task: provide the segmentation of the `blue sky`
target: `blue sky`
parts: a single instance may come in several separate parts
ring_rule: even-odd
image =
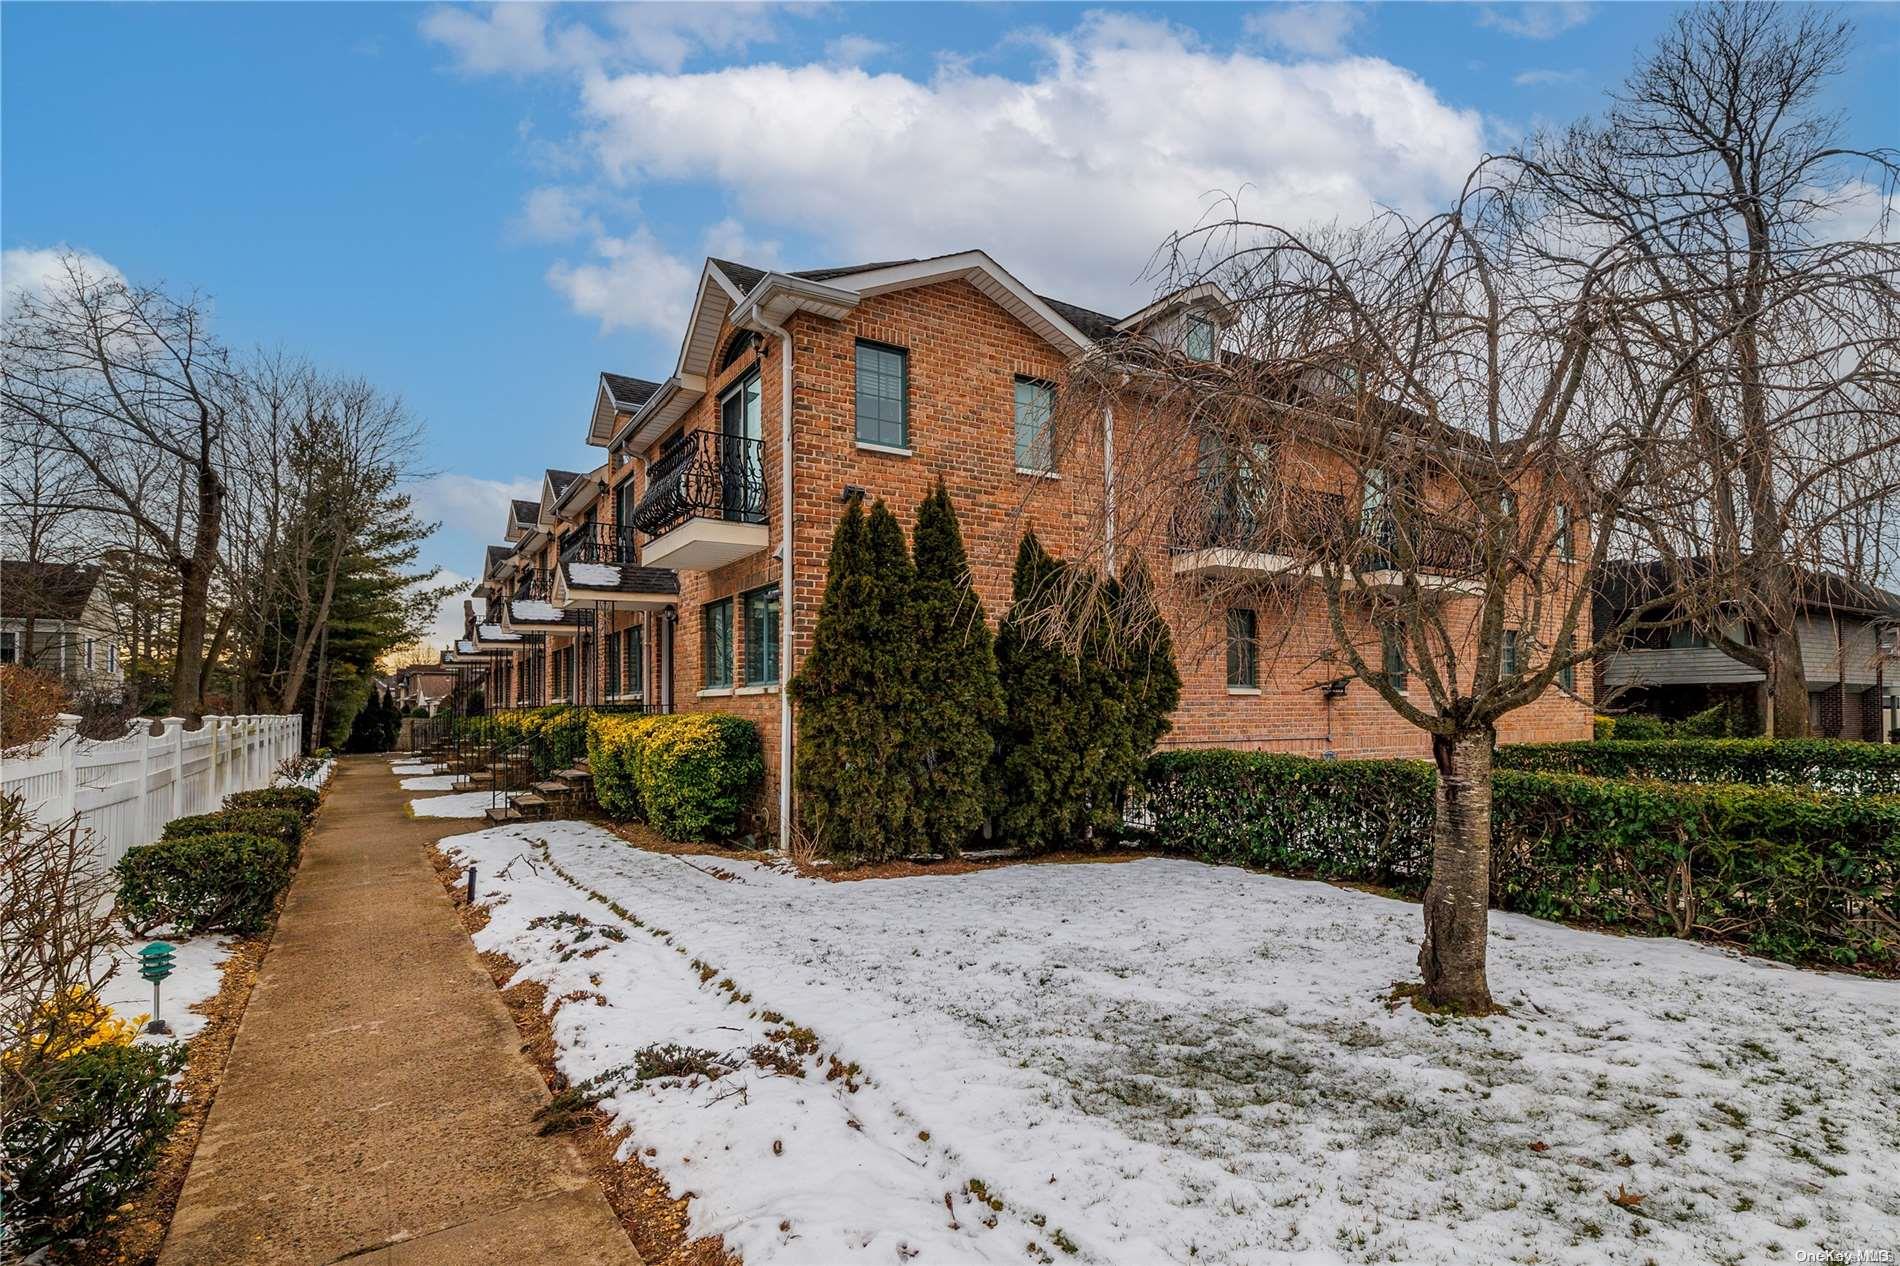
[[[428,559],[465,576],[498,533],[507,489],[526,489],[546,465],[588,469],[598,458],[580,439],[600,369],[662,378],[672,366],[693,276],[708,251],[768,265],[812,266],[984,246],[1038,290],[1114,311],[1140,306],[1147,255],[1169,229],[1192,223],[1210,190],[1242,191],[1246,209],[1290,220],[1358,216],[1374,201],[1425,207],[1484,149],[1594,109],[1672,14],[1662,5],[863,5],[429,6],[368,4],[8,4],[0,12],[0,185],[8,286],[30,283],[39,252],[70,245],[135,279],[198,288],[214,297],[220,332],[234,344],[281,344],[400,392],[426,426],[424,505],[444,522]],[[1836,95],[1857,140],[1892,143],[1890,69],[1900,51],[1900,6],[1858,6],[1859,43]]]

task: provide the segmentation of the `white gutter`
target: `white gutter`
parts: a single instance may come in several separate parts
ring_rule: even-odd
[[[793,537],[792,365],[793,343],[790,334],[783,327],[764,320],[762,314],[756,319],[766,332],[776,335],[781,345],[781,489],[782,525],[780,546],[781,562],[781,663],[779,681],[780,718],[779,763],[779,851],[789,853],[792,827],[792,723],[790,681],[792,675],[794,618],[793,591],[794,544]]]

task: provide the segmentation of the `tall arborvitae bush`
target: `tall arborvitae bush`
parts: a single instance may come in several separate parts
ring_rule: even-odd
[[[922,715],[913,734],[919,811],[924,842],[939,852],[956,853],[981,826],[989,808],[994,736],[1003,721],[1004,703],[993,638],[970,580],[967,556],[954,508],[941,477],[934,491],[919,505],[913,539],[916,577],[912,603],[913,677]]]
[[[1167,626],[1158,613],[1151,581],[1137,562],[1125,582],[1065,575],[1065,565],[1050,557],[1030,533],[1018,553],[1013,604],[998,639],[997,656],[1008,709],[998,744],[999,832],[1007,843],[1038,850],[1104,844],[1116,836],[1126,792],[1138,782],[1147,759],[1170,726],[1170,715],[1179,702],[1180,682]],[[1067,629],[1078,634],[1074,653],[1061,646],[1053,635],[1056,614]]]
[[[997,635],[996,654],[1006,709],[997,740],[996,766],[997,794],[996,828],[1003,843],[1034,850],[1065,847],[1081,839],[1086,823],[1086,759],[1089,713],[1078,659],[1048,636],[1048,605],[1062,589],[1062,566],[1045,551],[1032,531],[1022,538],[1014,569],[1012,603]]]
[[[900,524],[880,499],[867,517],[854,498],[834,536],[825,593],[811,651],[791,686],[798,710],[794,777],[802,820],[820,850],[835,856],[868,862],[902,856],[918,848],[922,824],[912,746],[919,710],[912,655],[911,601],[914,576]]]

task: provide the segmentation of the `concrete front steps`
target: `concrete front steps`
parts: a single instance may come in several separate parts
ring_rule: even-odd
[[[485,820],[494,825],[530,820],[543,820],[553,815],[556,810],[565,810],[575,806],[591,793],[592,777],[591,772],[583,762],[572,767],[558,771],[552,777],[531,782],[526,790],[507,793],[506,803],[490,806],[484,813]]]

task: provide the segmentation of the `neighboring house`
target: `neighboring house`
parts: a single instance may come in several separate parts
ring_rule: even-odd
[[[494,704],[636,703],[654,710],[721,710],[759,723],[775,798],[791,740],[784,680],[809,651],[824,586],[830,541],[850,494],[884,499],[909,530],[918,503],[942,476],[966,535],[974,586],[993,625],[1008,605],[1017,539],[1030,526],[1057,557],[1108,552],[1080,534],[1104,523],[1106,418],[1101,432],[1053,457],[1048,440],[1057,382],[1099,339],[1146,338],[1200,358],[1216,357],[1230,306],[1214,287],[1196,287],[1119,318],[1037,295],[980,250],[927,259],[779,274],[716,259],[705,262],[677,361],[662,381],[601,374],[585,437],[607,455],[592,472],[547,471],[539,501],[509,505],[503,546],[489,546],[461,648],[489,661]],[[1276,608],[1264,599],[1208,633],[1205,619],[1178,621],[1174,632],[1184,689],[1170,742],[1359,755],[1423,755],[1428,742],[1363,683],[1324,689],[1341,671],[1297,654],[1261,662]],[[1219,524],[1167,539],[1112,541],[1117,558],[1142,557],[1155,578],[1192,584],[1203,571],[1266,580],[1279,574],[1273,556],[1230,549]],[[1505,739],[1588,738],[1591,684],[1566,680],[1504,722]],[[1314,494],[1335,513],[1360,513],[1356,484]],[[1296,631],[1303,647],[1330,645],[1323,612],[1315,608]],[[1184,453],[1181,479],[1207,477],[1206,454]]]
[[[454,668],[432,665],[413,665],[397,670],[393,683],[396,702],[403,710],[418,709],[433,714],[451,694],[460,677]]]
[[[19,664],[56,675],[77,691],[115,690],[124,684],[124,672],[115,625],[98,568],[73,564],[0,560],[0,663]]]
[[[1797,624],[1807,688],[1810,732],[1820,736],[1891,742],[1900,726],[1900,595],[1831,575],[1809,574],[1802,576]],[[1705,627],[1686,620],[1633,633],[1624,648],[1601,659],[1598,670],[1600,692],[1619,708],[1650,711],[1669,717],[1682,717],[1725,701],[1739,701],[1755,712],[1765,674],[1721,651]],[[1640,608],[1643,594],[1657,592],[1653,579],[1658,563],[1612,563],[1603,569],[1595,596],[1596,635],[1601,636]],[[1738,607],[1719,617],[1719,630],[1730,640],[1749,645],[1749,631]]]

